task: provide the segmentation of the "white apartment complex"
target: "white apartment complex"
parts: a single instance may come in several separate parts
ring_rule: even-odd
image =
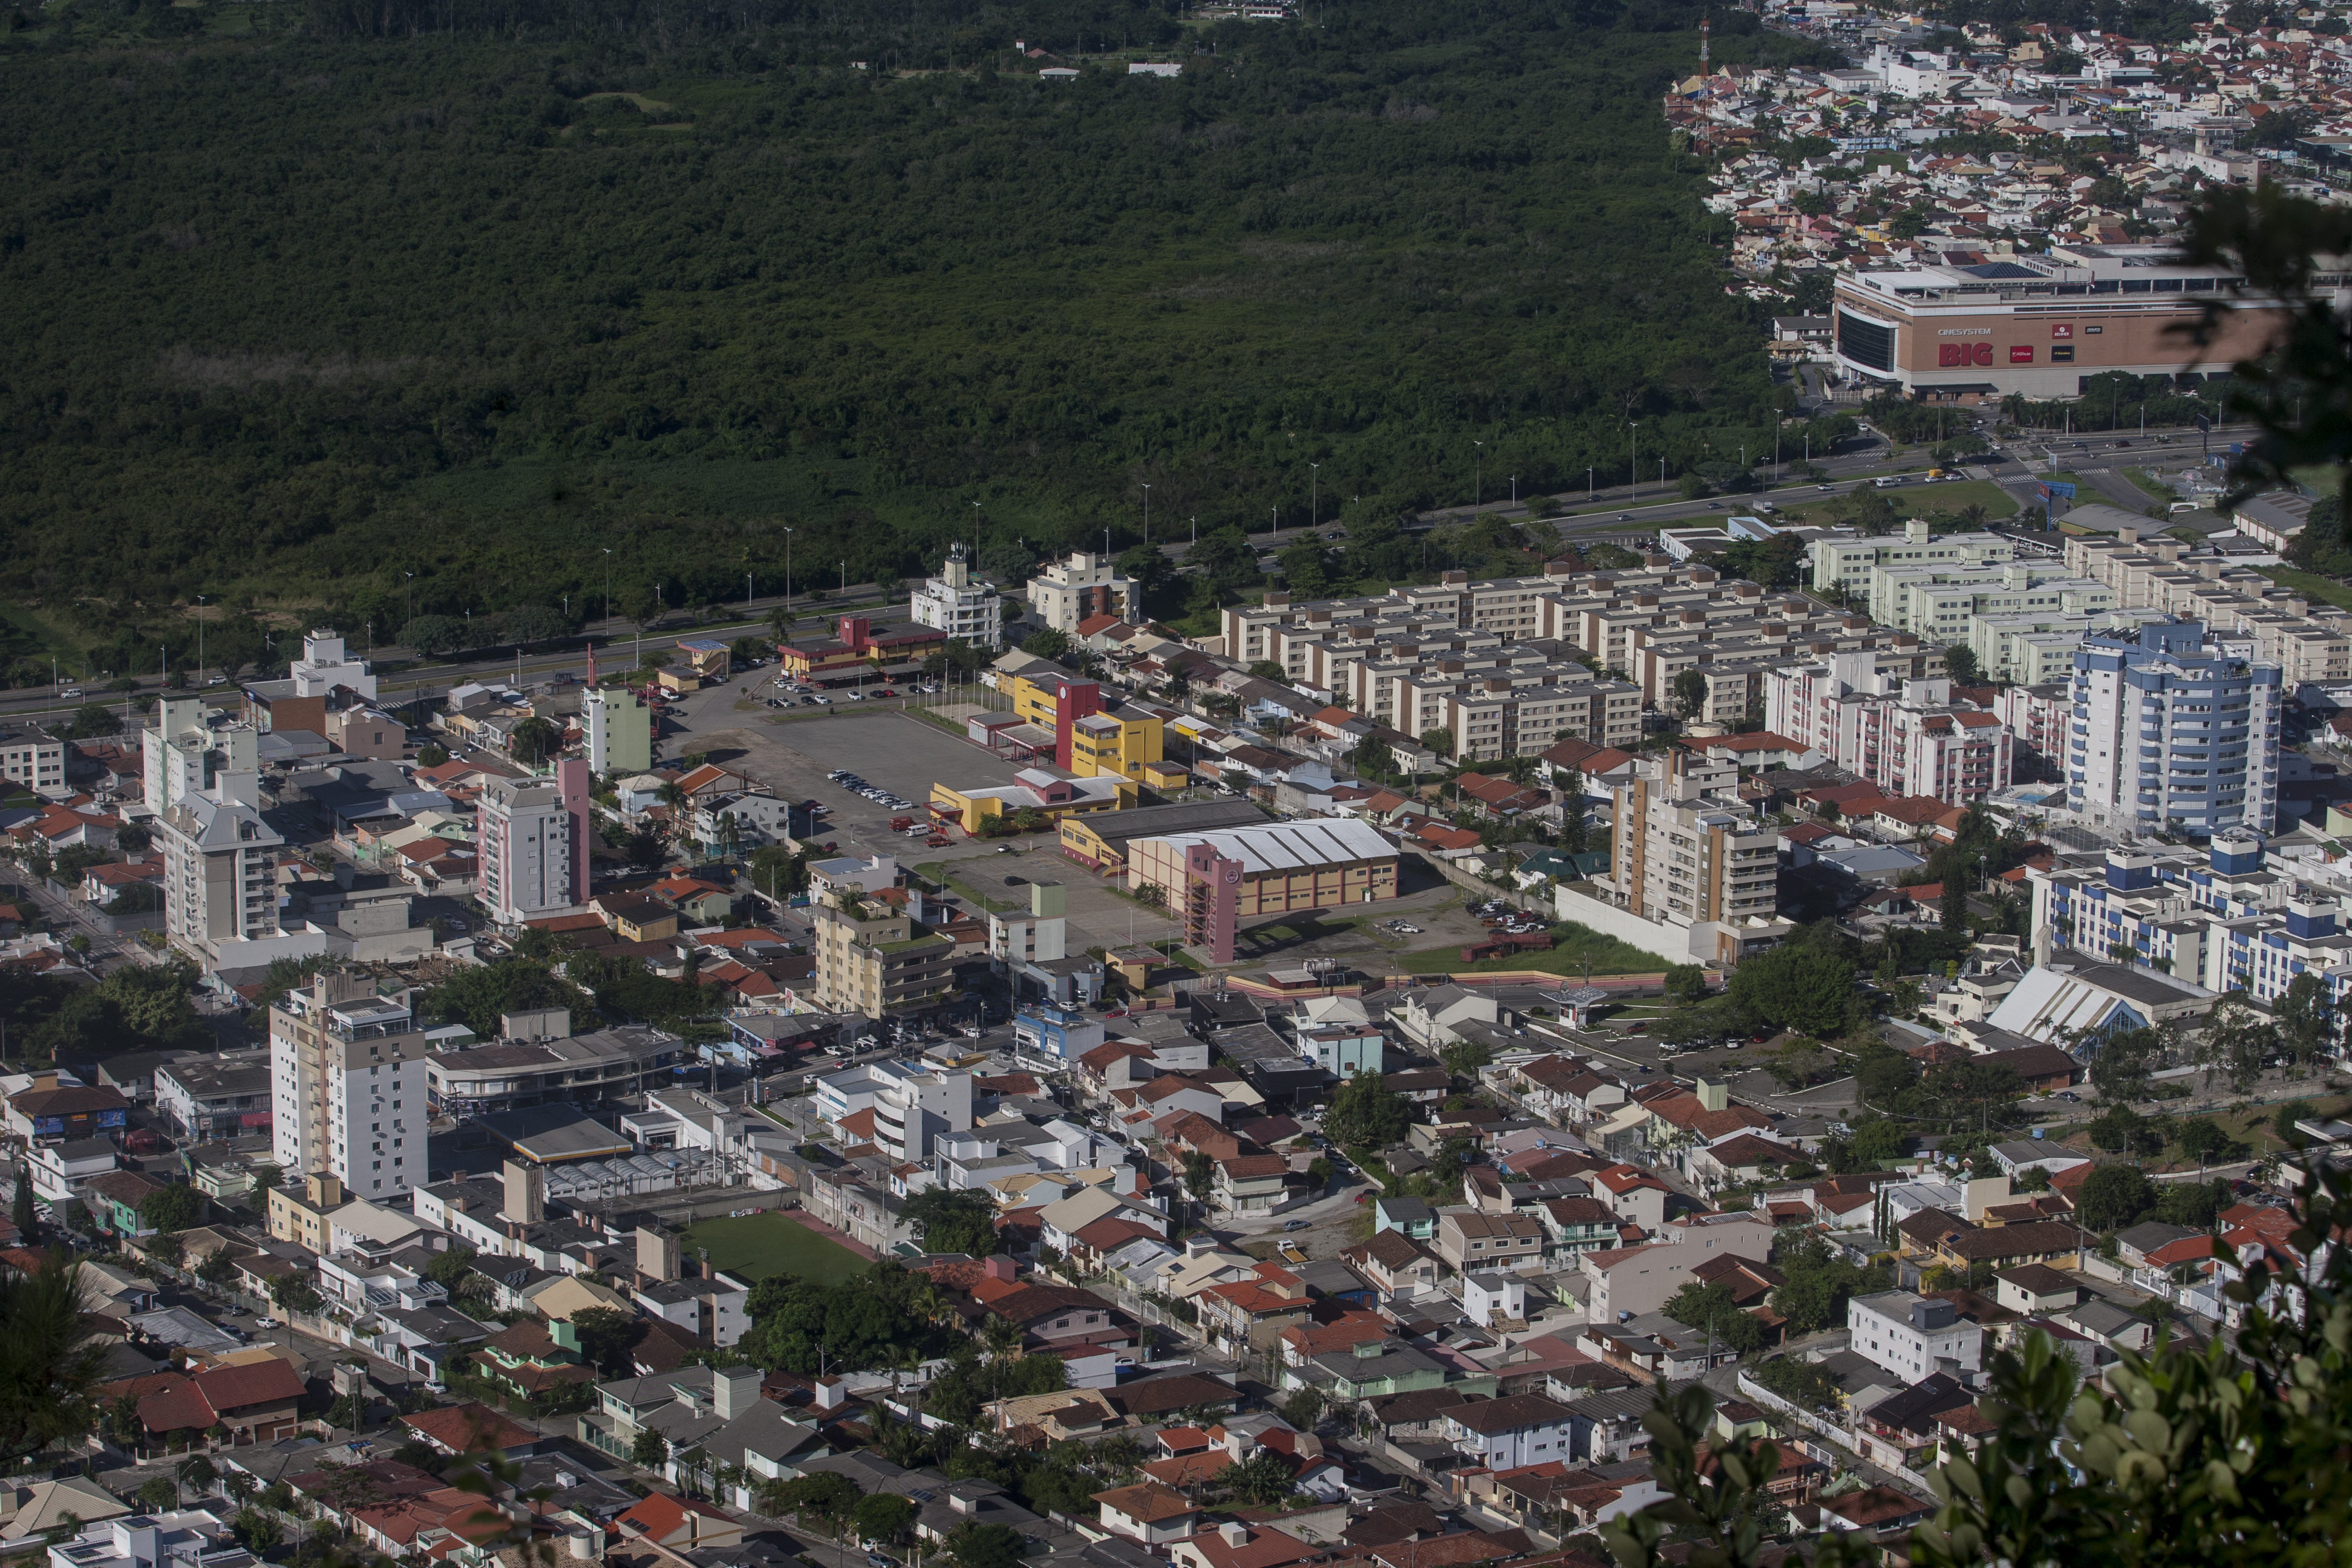
[[[908,1062],[877,1061],[816,1081],[818,1112],[853,1141],[870,1141],[896,1162],[921,1162],[929,1159],[934,1141],[942,1133],[969,1131],[973,1124],[973,1081],[970,1072],[926,1070]],[[870,1128],[862,1121],[870,1112]]]
[[[2007,537],[1986,533],[1960,533],[1933,537],[1925,521],[1908,521],[1902,534],[1861,539],[1828,537],[1812,539],[1809,546],[1813,586],[1818,590],[1842,589],[1859,595],[1868,590],[1873,569],[1890,566],[1975,567],[2013,560],[2014,546]]]
[[[29,724],[0,726],[0,776],[37,791],[65,791],[65,743],[37,726]]]
[[[587,901],[589,875],[589,765],[583,759],[559,761],[551,780],[495,779],[484,789],[479,808],[479,896],[492,921],[510,927],[530,918],[572,910]]]
[[[341,686],[373,702],[377,696],[377,679],[363,662],[348,657],[343,637],[328,627],[310,630],[304,637],[302,658],[290,663],[289,673],[293,695],[299,697],[323,696]]]
[[[910,605],[913,624],[942,631],[951,638],[960,638],[978,648],[999,649],[1003,641],[1003,595],[992,584],[974,579],[961,543],[955,544],[939,574],[929,578],[912,593]]]
[[[323,974],[269,1008],[269,1047],[274,1158],[290,1180],[319,1173],[334,1174],[354,1196],[401,1198],[426,1180],[427,1043],[404,998],[380,997],[365,974]]]
[[[256,808],[259,805],[258,733],[250,723],[240,721],[213,725],[207,705],[202,698],[164,699],[152,720],[142,729],[142,756],[145,805],[161,816],[185,796],[199,794]]]
[[[1051,563],[1027,584],[1027,598],[1034,617],[1047,627],[1072,634],[1088,617],[1105,614],[1129,619],[1136,606],[1133,581],[1119,575],[1110,555],[1075,551],[1066,560]]]

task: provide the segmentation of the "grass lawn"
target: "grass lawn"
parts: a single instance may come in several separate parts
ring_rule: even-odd
[[[681,1258],[694,1258],[699,1248],[709,1248],[711,1266],[751,1283],[779,1274],[790,1274],[828,1285],[857,1278],[869,1265],[867,1259],[778,1214],[765,1213],[754,1215],[707,1220],[689,1227],[682,1237]]]
[[[2281,585],[2294,590],[2309,598],[2341,607],[2352,608],[2352,588],[2333,579],[2303,571],[2278,566],[2263,568],[2264,574]]]
[[[1482,973],[1503,971],[1538,971],[1563,975],[1582,975],[1588,960],[1592,974],[1662,973],[1668,966],[1667,961],[1619,940],[1586,930],[1565,938],[1549,952],[1527,952],[1466,964],[1460,958],[1462,943],[1402,954],[1391,961],[1402,973]]]
[[[2142,468],[2128,468],[2120,470],[2126,479],[2155,500],[2168,503],[2179,498],[2179,493],[2169,485],[2155,479]]]
[[[1893,487],[1886,493],[1891,500],[1903,500],[1906,513],[1943,512],[1956,514],[1972,504],[1983,507],[1989,521],[2013,517],[2019,509],[2015,500],[1990,480],[1962,480]],[[1849,521],[1854,504],[1842,496],[1807,504],[1780,500],[1780,515],[1773,521],[1782,525],[1829,526]]]

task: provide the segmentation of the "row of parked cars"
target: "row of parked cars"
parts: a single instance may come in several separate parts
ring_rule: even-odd
[[[1490,930],[1511,935],[1528,934],[1549,930],[1549,922],[1538,915],[1501,900],[1490,900],[1470,906],[1470,912]]]
[[[827,773],[828,781],[886,807],[895,810],[911,810],[912,804],[893,793],[869,784],[858,775],[845,770],[833,770]]]

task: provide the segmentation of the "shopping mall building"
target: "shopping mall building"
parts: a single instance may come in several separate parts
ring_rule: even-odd
[[[1835,360],[1841,378],[1938,400],[1993,399],[2019,392],[2038,400],[2076,397],[2088,378],[2105,372],[2177,375],[2190,381],[2224,374],[2231,363],[2257,352],[2265,341],[2275,309],[2242,308],[2223,320],[2215,341],[2200,349],[2189,334],[2207,302],[2224,296],[2234,279],[2224,270],[2175,265],[2169,247],[2071,246],[1973,266],[1926,267],[1858,272],[1841,279],[1834,293]]]

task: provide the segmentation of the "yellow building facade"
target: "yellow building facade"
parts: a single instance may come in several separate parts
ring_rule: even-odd
[[[1140,781],[1147,767],[1164,761],[1162,721],[1131,706],[1099,708],[1077,716],[1071,725],[1069,756],[1055,760],[1079,777],[1116,775]],[[1013,676],[1003,684],[1013,712],[1024,721],[1058,737],[1063,703],[1069,699],[1099,703],[1101,688],[1094,683],[1075,681],[1064,673],[1041,676]]]

